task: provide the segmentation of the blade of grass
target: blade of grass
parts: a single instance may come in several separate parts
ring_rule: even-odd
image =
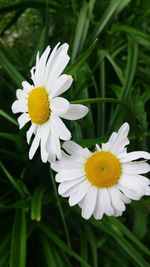
[[[13,124],[17,126],[18,126],[18,124],[16,120],[14,119],[4,111],[1,109],[0,110],[0,116],[4,117],[4,118]]]
[[[83,37],[84,39],[85,37],[88,29],[89,23],[89,19],[87,19],[88,11],[88,4],[85,2],[84,1],[79,14],[76,28],[75,35],[73,43],[72,53],[71,60],[73,62],[77,55],[80,51],[83,45],[84,41]]]
[[[127,65],[126,69],[125,78],[123,86],[120,97],[120,100],[125,102],[127,98],[128,97],[132,87],[132,83],[134,78],[137,64],[138,56],[138,48],[137,43],[133,42],[135,41],[131,39],[129,39],[128,46],[128,52]],[[117,107],[111,119],[109,129],[111,133],[113,131],[113,127],[120,111],[120,107]],[[134,127],[136,127],[135,123],[134,122]],[[135,119],[132,121],[135,122]]]
[[[47,267],[54,266],[52,267],[57,267],[57,263],[52,250],[50,245],[46,238],[42,235],[40,235],[40,239],[39,237],[41,243],[41,247],[44,255],[45,262]]]
[[[90,250],[92,255],[93,261],[93,262],[92,266],[94,267],[98,267],[98,257],[96,243],[96,238],[93,233],[92,229],[87,225],[85,227],[85,231],[88,237],[88,240],[90,244],[91,249]]]
[[[100,81],[99,79],[100,96],[101,98],[105,98],[105,58],[104,57],[105,53],[106,52],[100,51],[102,52],[98,52],[98,56],[101,63],[100,64],[99,73]],[[105,131],[105,103],[101,103],[103,104],[100,106],[99,105],[98,112],[98,124],[97,122],[98,128],[98,135],[96,136],[103,136]],[[101,60],[103,57],[104,59],[102,60]]]
[[[70,75],[74,75],[72,76],[76,75],[76,74],[79,70],[79,68],[83,65],[94,49],[96,45],[97,41],[97,38],[84,53],[82,53],[80,57],[72,64],[67,68],[66,67],[66,71],[65,72]]]
[[[33,220],[40,221],[41,219],[41,215],[42,203],[44,192],[46,189],[45,187],[41,186],[40,186],[36,188],[33,194],[31,201],[31,219]]]
[[[130,232],[126,226],[119,220],[116,218],[114,218],[108,217],[108,221],[110,221],[110,224],[112,228],[113,226],[119,229],[120,229],[120,231],[126,235],[136,246],[146,254],[150,256],[150,250],[141,243],[132,232]]]
[[[127,0],[112,0],[109,5],[105,11],[103,15],[98,23],[97,27],[95,29],[92,34],[90,38],[90,40],[92,40],[98,37],[105,27],[109,22],[111,18],[115,15],[115,13],[120,5],[122,1],[123,2]]]
[[[0,63],[1,65],[5,70],[8,74],[18,87],[20,87],[21,84],[24,79],[22,75],[18,72],[14,65],[11,64],[13,63],[9,62],[9,61],[3,52],[0,49]]]
[[[90,265],[86,262],[73,250],[68,247],[58,236],[59,235],[55,235],[54,232],[51,231],[49,226],[47,226],[41,223],[38,223],[37,225],[39,228],[40,229],[46,234],[48,238],[54,242],[57,246],[68,254],[73,257],[78,261],[79,261],[79,262],[84,264],[84,267],[91,267],[91,265]]]
[[[71,243],[68,230],[64,214],[62,208],[61,204],[57,190],[55,181],[53,173],[51,169],[50,170],[50,174],[52,179],[52,183],[53,185],[54,191],[57,201],[57,203],[59,210],[63,225],[66,237],[66,240],[69,248],[71,248]]]
[[[148,264],[139,252],[135,249],[133,245],[132,245],[124,238],[122,233],[118,227],[114,227],[109,223],[108,223],[106,219],[102,219],[104,220],[102,222],[94,221],[96,220],[91,220],[91,223],[103,231],[109,234],[117,243],[129,256],[132,261],[134,261],[136,267],[137,266],[144,267],[148,267]]]
[[[25,194],[21,187],[11,175],[7,170],[4,165],[3,165],[1,161],[0,162],[0,166],[2,170],[5,174],[8,179],[13,186],[18,192],[23,198],[25,195]]]
[[[26,267],[26,241],[27,237],[26,232],[26,220],[25,213],[23,209],[17,209],[16,212],[12,231],[11,246],[10,263],[10,267]]]

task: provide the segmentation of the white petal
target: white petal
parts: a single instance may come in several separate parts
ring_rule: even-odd
[[[69,140],[71,138],[71,134],[70,132],[62,121],[58,116],[51,115],[51,124],[53,128],[54,128],[56,133],[61,140]]]
[[[27,94],[24,90],[18,89],[17,88],[16,95],[18,99],[23,99],[27,98]]]
[[[69,170],[70,169],[79,169],[84,168],[83,162],[83,158],[79,159],[80,160],[71,159],[71,157],[67,159],[66,159],[62,157],[62,159],[51,164],[51,168],[55,171],[58,172],[65,169],[67,165],[67,169]],[[63,150],[62,152],[62,156],[64,154]]]
[[[68,63],[70,58],[67,54],[68,48],[69,47],[68,44],[64,44],[60,46],[57,50],[55,54],[55,56],[53,60],[53,64],[51,64],[51,71],[49,72],[49,76],[47,81],[46,82],[46,83],[48,87],[48,88],[52,87],[52,85],[57,78],[58,78],[65,68]]]
[[[102,150],[107,151],[109,151],[112,145],[116,140],[117,136],[117,133],[115,132],[113,133],[112,133],[107,143],[102,143]]]
[[[128,163],[123,163],[122,166],[122,171],[123,173],[134,174],[141,174],[148,173],[150,170],[150,165],[148,163],[142,162],[126,162]]]
[[[126,121],[120,128],[118,131],[118,134],[121,136],[127,136],[129,132],[129,130],[130,128],[128,123]]]
[[[124,123],[120,128],[117,134],[116,140],[111,146],[110,151],[118,155],[119,154],[121,153],[125,146],[129,144],[129,141],[127,137],[129,130],[129,125],[128,123]]]
[[[120,159],[121,162],[129,162],[129,161],[138,159],[142,158],[146,159],[150,159],[150,153],[142,151],[137,151],[128,153],[127,154],[125,157],[121,158]]]
[[[54,83],[51,89],[50,94],[50,99],[51,99],[59,95],[60,95],[69,89],[73,81],[72,77],[69,75],[64,74],[59,77],[58,78]]]
[[[44,81],[45,75],[45,68],[46,64],[50,51],[50,47],[48,46],[43,53],[37,62],[35,71],[34,76],[35,74],[35,80],[36,84],[34,85],[39,86],[43,86],[45,87]]]
[[[33,86],[28,83],[27,81],[23,81],[22,84],[23,87],[25,92],[28,93],[33,89]]]
[[[26,123],[30,121],[29,115],[26,113],[24,113],[18,117],[19,128],[21,129]]]
[[[37,127],[36,124],[32,123],[32,124],[27,132],[26,136],[27,138],[27,143],[29,144],[30,141],[32,136],[35,131]]]
[[[58,43],[54,48],[51,53],[48,59],[45,70],[45,74],[44,83],[46,86],[46,88],[49,92],[50,92],[52,88],[51,87],[51,85],[49,89],[49,87],[47,87],[48,86],[47,81],[48,83],[48,79],[50,75],[52,68],[53,64],[54,64],[57,52],[57,49],[60,43]]]
[[[61,159],[61,151],[60,142],[59,138],[57,134],[51,126],[51,143],[52,151],[54,151],[58,159]],[[50,150],[49,153],[51,153]]]
[[[78,104],[70,104],[68,111],[63,115],[61,117],[68,120],[77,120],[82,118],[87,114],[89,110],[86,106]]]
[[[109,190],[111,202],[114,209],[114,210],[121,211],[121,212],[125,210],[125,206],[124,203],[120,197],[120,195],[118,189],[114,186],[108,189]]]
[[[84,171],[81,169],[75,169],[69,170],[65,169],[56,174],[56,182],[60,182],[69,181],[82,178],[84,175]]]
[[[123,192],[125,196],[126,196],[130,199],[135,200],[139,200],[141,198],[141,194],[136,193],[135,189],[134,191],[130,189],[126,188],[128,187],[123,186],[120,184],[119,183],[116,187]]]
[[[64,141],[63,147],[69,154],[75,156],[79,157],[80,156],[84,156],[86,158],[92,155],[92,154],[87,148],[83,148],[79,145],[76,143],[72,141],[66,141],[65,143]]]
[[[69,105],[70,105],[68,101],[65,99],[61,97],[57,97],[53,99],[50,102],[50,108],[52,112],[58,116],[60,116],[67,112],[68,108],[69,110]]]
[[[97,143],[96,145],[96,149],[97,151],[101,151],[101,149],[99,145]]]
[[[49,135],[49,125],[50,124],[46,123],[42,125],[41,125],[40,129],[41,131],[41,135],[40,133],[41,139],[40,147],[41,149],[41,158],[44,163],[46,163],[48,159],[48,154],[46,150],[46,145]]]
[[[132,203],[131,202],[131,200],[119,190],[118,190],[121,200],[126,204]],[[117,187],[117,186],[116,185],[116,187]]]
[[[26,102],[24,99],[20,99],[22,100],[16,100],[12,105],[12,112],[14,113],[18,113],[27,112],[28,110]]]
[[[72,192],[72,194],[70,196],[69,201],[69,205],[72,206],[78,204],[85,196],[89,190],[89,189],[91,186],[91,185],[86,178],[82,183],[82,184],[76,191]]]
[[[132,175],[132,179],[133,179],[142,186],[145,186],[143,187],[150,185],[150,180],[144,176],[142,175]]]
[[[103,219],[102,218],[104,214],[103,205],[102,207],[103,201],[101,197],[101,193],[102,191],[100,188],[97,192],[97,199],[95,209],[93,213],[94,218],[97,220]]]
[[[126,174],[122,174],[120,179],[119,179],[118,183],[125,187],[137,192],[138,194],[143,195],[143,189],[133,178],[132,180],[132,175]]]
[[[69,190],[72,188],[73,188],[73,190],[76,190],[78,187],[79,189],[82,183],[85,179],[83,178],[78,179],[69,181],[61,182],[63,183],[59,184],[58,191],[59,194],[63,196],[65,192],[66,193],[68,191],[69,196],[70,194]]]
[[[77,184],[70,188],[68,188],[70,189],[66,191],[62,194],[60,195],[63,197],[70,197],[73,193],[74,195],[74,192],[78,191],[82,186],[83,188],[86,180],[85,178],[81,178],[77,180],[79,182]],[[80,203],[79,201],[78,205]]]
[[[101,191],[101,205],[103,205],[103,210],[106,215],[110,216],[114,215],[114,212],[112,207],[111,204],[109,192],[107,188],[102,188]]]
[[[55,152],[57,149],[57,154],[58,152],[58,148],[56,149],[54,151],[54,142],[56,145],[57,137],[58,139],[57,135],[55,139],[54,139],[50,136],[52,135],[50,135],[47,142],[46,147],[46,149],[48,153],[48,160],[51,164],[51,162],[55,162],[56,158],[56,152]],[[58,146],[58,141],[57,144]]]
[[[97,198],[97,193],[98,189],[96,187],[92,186],[91,186],[89,190],[84,199],[84,201],[82,205],[82,214],[81,212],[82,217],[86,219],[86,220],[90,218],[92,215],[95,209]]]
[[[40,133],[38,128],[37,131],[37,132],[31,146],[29,152],[29,159],[32,159],[39,145],[40,141]]]

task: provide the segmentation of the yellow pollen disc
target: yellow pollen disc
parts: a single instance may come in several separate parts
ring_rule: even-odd
[[[42,124],[48,121],[48,120],[50,116],[51,111],[50,109],[50,105],[47,92],[44,87],[36,87],[38,88],[34,88],[29,94],[28,99],[28,112],[30,116],[32,122],[38,124]]]
[[[90,182],[93,185],[99,188],[111,187],[115,185],[118,181],[120,177],[121,173],[121,166],[120,161],[117,159],[118,158],[111,153],[106,151],[100,151],[95,153],[90,157],[88,158],[85,164],[85,167],[86,177]]]

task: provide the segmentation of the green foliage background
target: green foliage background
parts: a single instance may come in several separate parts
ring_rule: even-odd
[[[0,0],[0,118],[0,155],[1,159],[0,180],[0,267],[23,267],[27,266],[48,267],[101,267],[126,267],[131,266],[148,267],[150,259],[149,223],[148,218],[150,211],[150,200],[146,197],[129,205],[121,218],[104,217],[100,222],[92,219],[88,221],[81,218],[80,210],[77,206],[70,208],[67,200],[58,196],[54,176],[48,164],[42,164],[38,152],[31,162],[28,158],[28,147],[25,134],[28,126],[19,131],[16,117],[11,111],[11,106],[15,98],[16,89],[21,87],[21,82],[26,79],[30,82],[30,69],[34,64],[37,51],[42,52],[49,43],[53,48],[57,42],[68,42],[70,46],[69,52],[71,60],[66,72],[72,74],[74,81],[72,88],[65,94],[66,98],[75,103],[84,103],[88,105],[90,111],[86,118],[76,122],[67,122],[68,127],[71,131],[74,140],[84,146],[92,147],[95,143],[106,141],[112,131],[118,129],[123,122],[128,121],[131,127],[130,136],[130,150],[148,150],[150,131],[149,119],[150,113],[150,0],[92,0],[88,1],[66,0],[50,0],[24,1]]]

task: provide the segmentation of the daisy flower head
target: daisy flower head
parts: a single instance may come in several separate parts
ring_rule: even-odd
[[[69,47],[67,43],[62,44],[58,43],[50,53],[50,47],[49,45],[40,57],[38,52],[36,59],[36,65],[31,70],[32,85],[25,81],[22,82],[23,89],[18,89],[16,93],[18,99],[13,103],[12,108],[13,113],[23,113],[18,118],[19,127],[22,128],[27,122],[31,122],[30,128],[27,132],[27,142],[29,143],[33,135],[35,135],[29,151],[29,158],[32,159],[38,147],[40,146],[41,154],[41,158],[43,162],[54,162],[56,158],[61,159],[60,139],[65,141],[71,139],[71,134],[61,119],[74,120],[82,118],[87,114],[88,108],[82,105],[75,104],[71,104],[64,98],[58,96],[60,95],[70,88],[73,80],[71,75],[61,74],[64,70],[69,61],[70,58],[67,53]]]
[[[58,191],[61,196],[65,197],[69,197],[69,202],[70,206],[78,204],[82,210],[82,217],[88,219],[93,215],[95,219],[101,219],[104,214],[111,216],[121,216],[123,211],[125,211],[125,204],[129,203],[133,200],[138,200],[145,195],[150,195],[150,180],[142,175],[150,171],[150,166],[146,161],[150,156],[149,152],[139,151],[131,152],[127,153],[126,145],[128,145],[129,141],[127,136],[129,131],[129,127],[128,123],[124,123],[119,130],[111,135],[107,143],[102,144],[102,146],[96,145],[95,151],[91,152],[88,148],[84,148],[72,141],[66,141],[63,146],[64,150],[68,153],[62,152],[62,159],[51,164],[52,169],[57,172],[55,179],[59,183]],[[145,161],[136,161],[141,158]]]

